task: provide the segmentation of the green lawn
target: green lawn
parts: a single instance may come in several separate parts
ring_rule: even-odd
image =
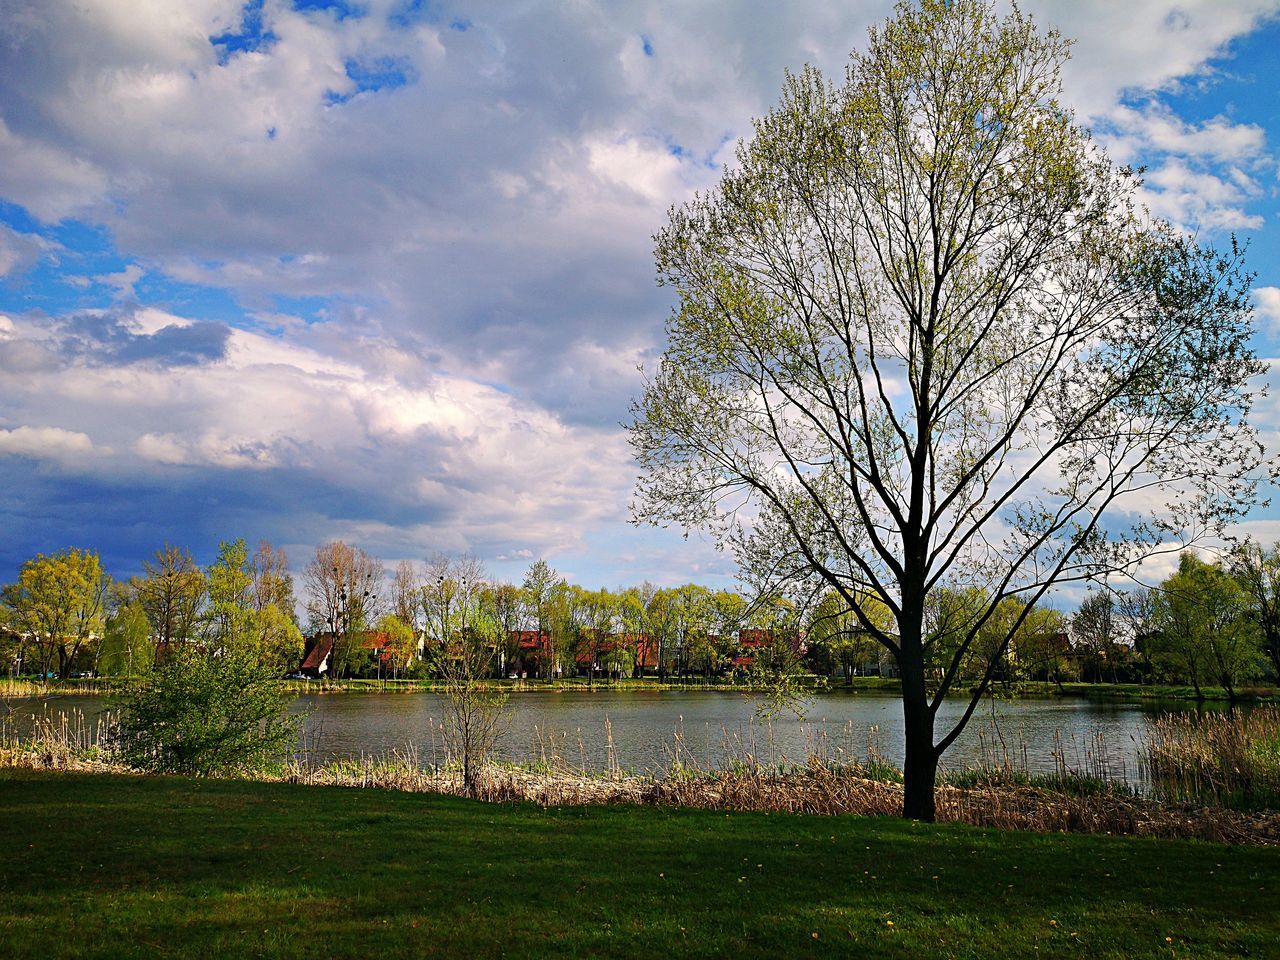
[[[828,818],[621,807],[550,809],[492,805],[404,793],[235,782],[38,773],[0,770],[0,955],[9,958],[177,956],[223,957],[632,956],[762,957],[839,955],[873,957],[1280,957],[1280,850],[1086,836],[1040,836],[847,817]]]

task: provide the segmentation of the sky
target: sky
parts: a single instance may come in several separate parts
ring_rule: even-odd
[[[211,560],[220,539],[267,539],[286,548],[298,570],[320,542],[344,538],[391,564],[437,552],[474,552],[496,576],[514,579],[538,556],[584,586],[732,582],[733,562],[696,535],[628,524],[635,468],[622,425],[662,347],[671,294],[655,286],[651,239],[672,206],[715,184],[737,141],[776,102],[785,70],[813,63],[834,78],[892,5],[868,0],[778,2],[309,0],[0,0],[0,581],[11,579],[24,558],[74,545],[97,549],[109,571],[126,576],[166,540]],[[1280,0],[1025,0],[1022,9],[1077,41],[1064,75],[1067,101],[1116,161],[1146,167],[1143,199],[1153,212],[1217,245],[1233,232],[1250,243],[1259,355],[1280,357],[1280,56]],[[1255,412],[1271,452],[1280,450],[1280,390]],[[1280,510],[1259,508],[1244,526],[1266,540],[1280,539]]]

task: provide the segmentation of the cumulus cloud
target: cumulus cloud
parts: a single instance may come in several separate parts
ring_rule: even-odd
[[[621,520],[630,481],[625,444],[618,431],[575,427],[490,386],[445,374],[421,383],[396,377],[389,363],[382,372],[279,341],[267,333],[219,328],[217,363],[204,356],[188,364],[189,342],[171,350],[170,338],[202,334],[208,325],[176,317],[152,334],[131,333],[120,317],[78,316],[53,325],[37,317],[11,318],[6,342],[36,341],[58,359],[56,372],[0,367],[0,391],[30,419],[62,413],[73,430],[20,427],[0,440],[0,451],[45,455],[88,452],[94,441],[118,452],[97,466],[100,474],[143,483],[165,477],[201,489],[225,486],[230,473],[289,491],[324,490],[319,501],[262,496],[261,508],[244,507],[258,518],[269,510],[324,511],[334,523],[321,539],[353,527],[393,544],[447,527],[458,547],[503,552],[513,541],[547,551],[581,545],[585,530],[596,522]],[[139,356],[151,359],[165,352],[165,364],[131,362]]]
[[[40,460],[48,459],[62,461],[73,460],[93,450],[93,445],[87,434],[55,427],[34,427],[25,425],[10,430],[0,429],[0,455],[15,455]]]
[[[1253,293],[1255,312],[1268,326],[1273,334],[1280,333],[1280,288],[1269,286],[1254,288]]]
[[[14,280],[37,263],[51,246],[48,242],[38,235],[16,231],[4,224],[0,223],[0,279],[8,278]]]
[[[123,365],[146,362],[168,367],[182,367],[217,361],[224,356],[231,331],[225,324],[208,321],[195,322],[169,316],[167,323],[155,324],[156,318],[168,316],[158,311],[138,311],[124,314],[88,312],[54,320],[50,327],[51,337],[44,342],[56,341],[63,355],[92,364]]]
[[[521,551],[576,550],[624,515],[632,469],[618,426],[640,385],[636,367],[657,352],[669,299],[653,285],[650,239],[670,205],[714,184],[736,141],[776,99],[784,70],[811,62],[836,78],[869,26],[892,12],[888,0],[737,5],[674,2],[407,5],[396,0],[366,0],[347,17],[278,0],[249,5],[240,0],[17,0],[0,21],[0,196],[49,225],[68,218],[104,225],[123,262],[82,270],[115,294],[93,308],[24,315],[0,333],[0,414],[7,424],[61,422],[112,449],[103,476],[137,470],[162,511],[175,484],[234,509],[263,518],[272,509],[291,517],[293,543],[330,525],[412,554],[431,539],[518,559]],[[1270,166],[1263,132],[1225,116],[1190,124],[1151,95],[1208,74],[1208,62],[1278,6],[1269,0],[1186,0],[1172,16],[1166,2],[1027,0],[1028,10],[1078,40],[1066,79],[1070,101],[1121,159],[1155,156],[1146,199],[1157,213],[1200,228],[1253,226]],[[243,315],[205,314],[176,302],[137,303],[156,278],[227,292]],[[0,274],[18,275],[41,255],[30,235],[0,232]]]

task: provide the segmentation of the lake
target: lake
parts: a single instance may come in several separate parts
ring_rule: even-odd
[[[829,694],[800,701],[801,717],[786,711],[768,721],[757,717],[756,702],[738,693],[721,691],[546,690],[517,692],[510,699],[510,722],[498,748],[499,757],[511,761],[563,760],[577,770],[602,771],[609,769],[611,745],[616,764],[635,773],[668,771],[675,761],[708,768],[753,757],[765,763],[801,763],[812,754],[833,758],[864,759],[871,750],[899,767],[903,761],[901,705],[894,696]],[[1017,767],[1044,773],[1064,768],[1138,782],[1137,755],[1147,716],[1188,707],[1184,704],[1101,703],[1078,699],[992,701],[984,703],[944,759],[947,769],[1008,759]],[[430,762],[441,758],[440,719],[444,710],[438,693],[355,693],[299,696],[293,708],[306,714],[304,744],[322,758],[357,757],[400,751]],[[107,710],[105,698],[79,695],[0,700],[0,721],[20,737],[27,735],[36,714],[83,714],[90,722]],[[964,701],[949,700],[940,708],[938,730],[963,713]]]

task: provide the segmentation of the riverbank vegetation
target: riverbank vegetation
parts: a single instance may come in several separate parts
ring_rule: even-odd
[[[0,767],[106,773],[191,772],[302,784],[392,789],[557,806],[596,803],[820,814],[890,815],[901,808],[904,773],[883,758],[871,732],[864,751],[820,728],[810,740],[805,757],[787,757],[776,752],[767,721],[747,736],[726,734],[721,759],[712,764],[690,752],[678,727],[666,748],[663,768],[638,774],[618,764],[611,724],[605,723],[607,766],[590,766],[582,739],[540,730],[523,761],[494,762],[491,754],[500,731],[490,727],[469,728],[448,713],[431,731],[425,755],[412,747],[379,755],[321,759],[306,741],[287,749],[278,738],[254,738],[245,750],[246,730],[180,704],[180,721],[141,731],[145,751],[122,749],[118,714],[109,714],[87,723],[82,714],[42,714],[24,737],[0,722]],[[1140,742],[1140,771],[1117,766],[1106,742],[1056,743],[1051,772],[1032,771],[1024,754],[1002,742],[987,744],[976,764],[940,771],[937,799],[940,821],[1040,832],[1085,832],[1280,844],[1280,708],[1260,707],[1185,721],[1175,718],[1153,718]],[[175,757],[167,748],[175,726],[190,734],[185,752]],[[498,716],[488,701],[474,708],[490,720]]]
[[[622,805],[543,808],[525,804],[492,805],[419,794],[256,783],[2,770],[0,776],[0,916],[6,956],[14,958],[123,958],[153,956],[380,957],[457,956],[856,956],[1229,957],[1268,955],[1280,937],[1280,919],[1273,907],[1277,852],[1253,847],[1092,836],[1018,834],[948,824],[927,826],[885,818],[824,818]]]
[[[1246,809],[1280,809],[1280,709],[1269,707],[1246,712],[1197,716],[1170,714],[1150,723],[1143,754],[1144,769],[1157,795],[1173,801]]]

